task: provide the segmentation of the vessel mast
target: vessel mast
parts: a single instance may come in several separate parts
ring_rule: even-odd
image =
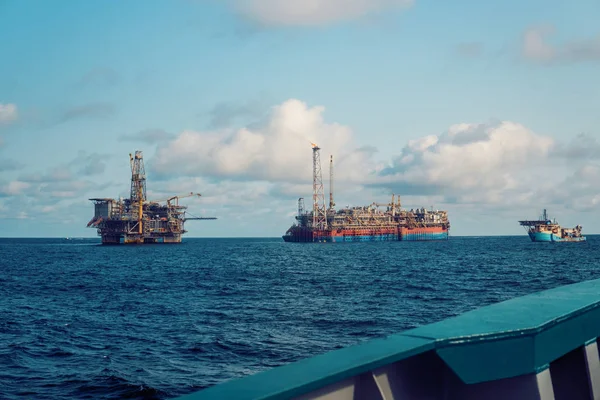
[[[335,204],[333,196],[333,157],[334,156],[330,155],[330,183],[329,202],[329,210],[333,210],[335,206]]]
[[[327,221],[325,209],[324,190],[322,180],[322,173],[320,159],[320,148],[315,144],[311,142],[313,149],[313,228],[323,230],[327,228]]]
[[[304,198],[299,198],[298,201],[298,215],[299,217],[303,215],[305,211],[304,212],[305,208],[304,203]]]
[[[143,216],[143,204],[146,199],[146,179],[142,151],[135,151],[135,155],[133,157],[130,153],[130,162],[132,175],[131,180],[130,198],[133,212],[133,206],[137,205],[138,229],[138,233],[143,234],[142,220]]]

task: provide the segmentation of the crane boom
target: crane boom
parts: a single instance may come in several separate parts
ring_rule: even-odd
[[[178,200],[182,198],[188,198],[186,197],[196,196],[200,197],[202,195],[199,193],[189,192],[189,193],[173,196],[166,199],[156,200],[152,200],[152,202],[160,203],[161,202],[166,202],[170,207],[170,202],[173,200],[177,199],[177,201],[176,205],[178,205]]]

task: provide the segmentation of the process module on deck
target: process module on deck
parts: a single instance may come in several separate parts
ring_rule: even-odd
[[[282,237],[285,242],[335,242],[368,241],[417,240],[447,240],[450,227],[447,211],[419,209],[402,210],[399,195],[396,201],[393,194],[390,203],[386,204],[373,203],[369,206],[345,208],[336,211],[333,196],[333,157],[330,157],[330,179],[329,208],[325,207],[320,158],[320,148],[313,143],[313,206],[311,211],[305,211],[303,198],[298,199],[298,213],[295,222]],[[382,206],[387,207],[385,211],[380,210]]]
[[[103,244],[158,243],[180,243],[183,234],[187,232],[184,228],[184,223],[189,220],[214,220],[216,217],[186,217],[187,206],[179,205],[179,199],[192,196],[200,196],[200,194],[190,193],[183,195],[171,197],[165,200],[150,201],[146,199],[146,179],[142,151],[136,151],[134,156],[130,154],[131,174],[131,190],[129,199],[96,198],[90,199],[95,204],[95,213],[93,218],[88,222],[87,227],[96,228]],[[175,200],[175,204],[170,203]]]

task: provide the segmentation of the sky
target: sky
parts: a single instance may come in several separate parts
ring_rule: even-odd
[[[188,237],[277,237],[293,223],[299,197],[312,199],[312,141],[320,146],[326,193],[329,189],[329,155],[334,157],[335,201],[340,206],[390,202],[392,193],[400,195],[404,208],[429,207],[448,210],[452,235],[524,235],[517,220],[538,218],[543,207],[564,226],[582,225],[585,233],[600,234],[600,3],[595,0],[564,1],[508,0],[435,2],[422,0],[194,0],[66,1],[0,0],[0,237],[94,237],[97,231],[85,227],[94,214],[90,197],[128,197],[130,184],[129,152],[143,151],[149,199],[160,200],[191,191],[203,196],[183,200],[192,215],[218,217],[210,221],[188,221]]]

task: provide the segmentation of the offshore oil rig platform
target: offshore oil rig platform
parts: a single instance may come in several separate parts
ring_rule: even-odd
[[[349,242],[353,241],[440,240],[448,239],[450,224],[448,218],[447,211],[419,209],[405,210],[401,208],[400,195],[396,199],[394,193],[390,203],[373,203],[368,206],[345,208],[336,210],[333,195],[333,156],[330,156],[330,182],[329,207],[325,208],[325,201],[320,158],[320,148],[313,142],[313,200],[312,211],[305,210],[304,198],[298,199],[298,213],[295,218],[297,222],[292,225],[282,237],[285,242]],[[386,206],[385,210],[379,209]]]
[[[89,199],[94,203],[95,209],[94,217],[88,222],[87,227],[96,228],[99,235],[102,239],[102,244],[123,244],[162,243],[181,243],[182,235],[187,232],[184,228],[184,222],[191,220],[213,220],[217,217],[187,217],[186,212],[187,206],[179,205],[179,199],[192,196],[201,196],[193,192],[168,198],[163,200],[146,200],[146,178],[142,152],[136,150],[134,155],[130,154],[131,176],[130,199],[95,198]]]

